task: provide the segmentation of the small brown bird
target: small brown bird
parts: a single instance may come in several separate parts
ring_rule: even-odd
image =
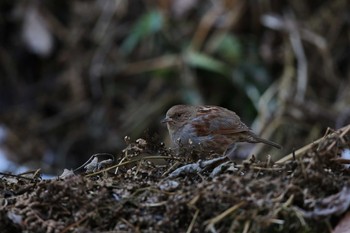
[[[172,141],[176,148],[185,147],[190,145],[202,151],[222,153],[225,153],[234,148],[235,142],[264,143],[279,149],[283,148],[278,143],[263,139],[256,135],[251,129],[246,126],[234,112],[222,107],[216,106],[201,106],[179,105],[175,105],[168,110],[165,118],[162,122],[167,124],[167,127]]]

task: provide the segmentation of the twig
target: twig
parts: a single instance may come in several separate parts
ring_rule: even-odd
[[[235,165],[235,167],[240,168],[247,168],[255,170],[270,171],[278,171],[285,170],[285,168],[281,167],[264,167],[254,166],[250,166],[238,164],[239,165]]]
[[[248,233],[249,231],[249,229],[251,222],[252,221],[248,220],[246,222],[245,220],[244,227],[242,233]]]
[[[195,222],[197,218],[199,213],[199,209],[197,209],[194,215],[188,228],[186,232],[187,233],[191,233],[193,229],[194,225]]]
[[[327,137],[331,137],[335,136],[341,132],[343,132],[339,135],[343,135],[343,136],[350,131],[350,124],[348,125],[343,127],[332,133],[331,134],[324,137],[320,138],[317,140],[299,149],[294,153],[295,158],[299,158],[300,157],[308,150],[314,145],[319,143]],[[290,153],[276,162],[277,163],[284,163],[287,161],[292,159],[293,157],[293,153]]]
[[[97,160],[99,156],[108,156],[113,159],[111,160],[114,161],[114,156],[112,154],[106,153],[96,153],[98,154],[93,154],[86,162],[77,168],[72,171],[75,173],[82,169],[82,168],[86,168],[89,164],[91,164],[94,159],[97,158]]]
[[[215,217],[206,221],[205,224],[207,224],[206,229],[206,231],[216,232],[215,231],[214,225],[222,220],[229,215],[235,211],[243,205],[246,203],[243,201],[242,201],[237,204],[231,207]]]
[[[17,175],[6,173],[0,172],[0,175],[5,176],[6,178],[6,176],[10,177],[14,177],[20,179],[24,179],[28,180],[33,181],[34,178],[31,178],[25,177],[21,175]]]
[[[106,172],[112,169],[132,163],[143,160],[152,159],[173,159],[175,160],[176,158],[169,156],[145,156],[143,157],[139,157],[135,159],[130,160],[122,163],[117,164],[101,170],[90,174],[85,175],[85,177],[88,177],[103,173],[104,172]]]
[[[64,233],[68,232],[74,227],[78,226],[84,221],[88,218],[90,217],[89,213],[88,215],[86,215],[79,220],[69,225],[63,229],[60,233]]]

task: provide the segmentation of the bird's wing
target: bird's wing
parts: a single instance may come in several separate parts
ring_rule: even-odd
[[[245,124],[241,122],[240,118],[233,112],[225,108],[214,106],[202,106],[198,108],[196,117],[193,120],[193,124],[198,136],[203,136],[213,134],[227,135],[242,132],[248,131],[250,130]]]

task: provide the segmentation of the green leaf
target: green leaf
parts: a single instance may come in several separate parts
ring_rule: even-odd
[[[219,43],[218,48],[217,47],[219,53],[223,55],[226,59],[237,61],[241,57],[242,53],[242,47],[238,39],[232,35],[228,34],[226,35],[224,35],[221,39],[221,43]]]
[[[164,24],[164,20],[163,16],[161,12],[156,10],[155,10],[148,12],[139,18],[138,20],[133,27],[131,31],[129,36],[126,38],[121,46],[122,51],[126,54],[128,54],[132,52],[132,51],[142,39],[144,39],[149,36],[155,33],[160,31],[163,28]]]
[[[186,61],[189,65],[200,68],[206,70],[222,74],[224,75],[228,75],[230,70],[224,63],[220,61],[205,54],[198,52],[190,50],[186,52]]]

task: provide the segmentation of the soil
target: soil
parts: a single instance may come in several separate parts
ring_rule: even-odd
[[[107,154],[97,154],[81,167],[73,171],[66,170],[60,177],[47,180],[42,179],[39,170],[17,175],[2,174],[0,180],[0,224],[1,232],[176,232],[341,232],[347,232],[337,225],[345,222],[350,217],[347,213],[350,203],[350,182],[348,165],[350,161],[344,155],[350,152],[350,125],[337,131],[329,131],[323,138],[297,151],[285,159],[275,162],[267,155],[265,161],[259,161],[253,156],[241,163],[237,163],[223,159],[203,167],[208,162],[191,160],[191,152],[180,156],[160,143],[155,142],[151,139],[139,139],[135,142],[129,143],[120,155],[113,157]],[[194,165],[188,170],[188,164]]]

